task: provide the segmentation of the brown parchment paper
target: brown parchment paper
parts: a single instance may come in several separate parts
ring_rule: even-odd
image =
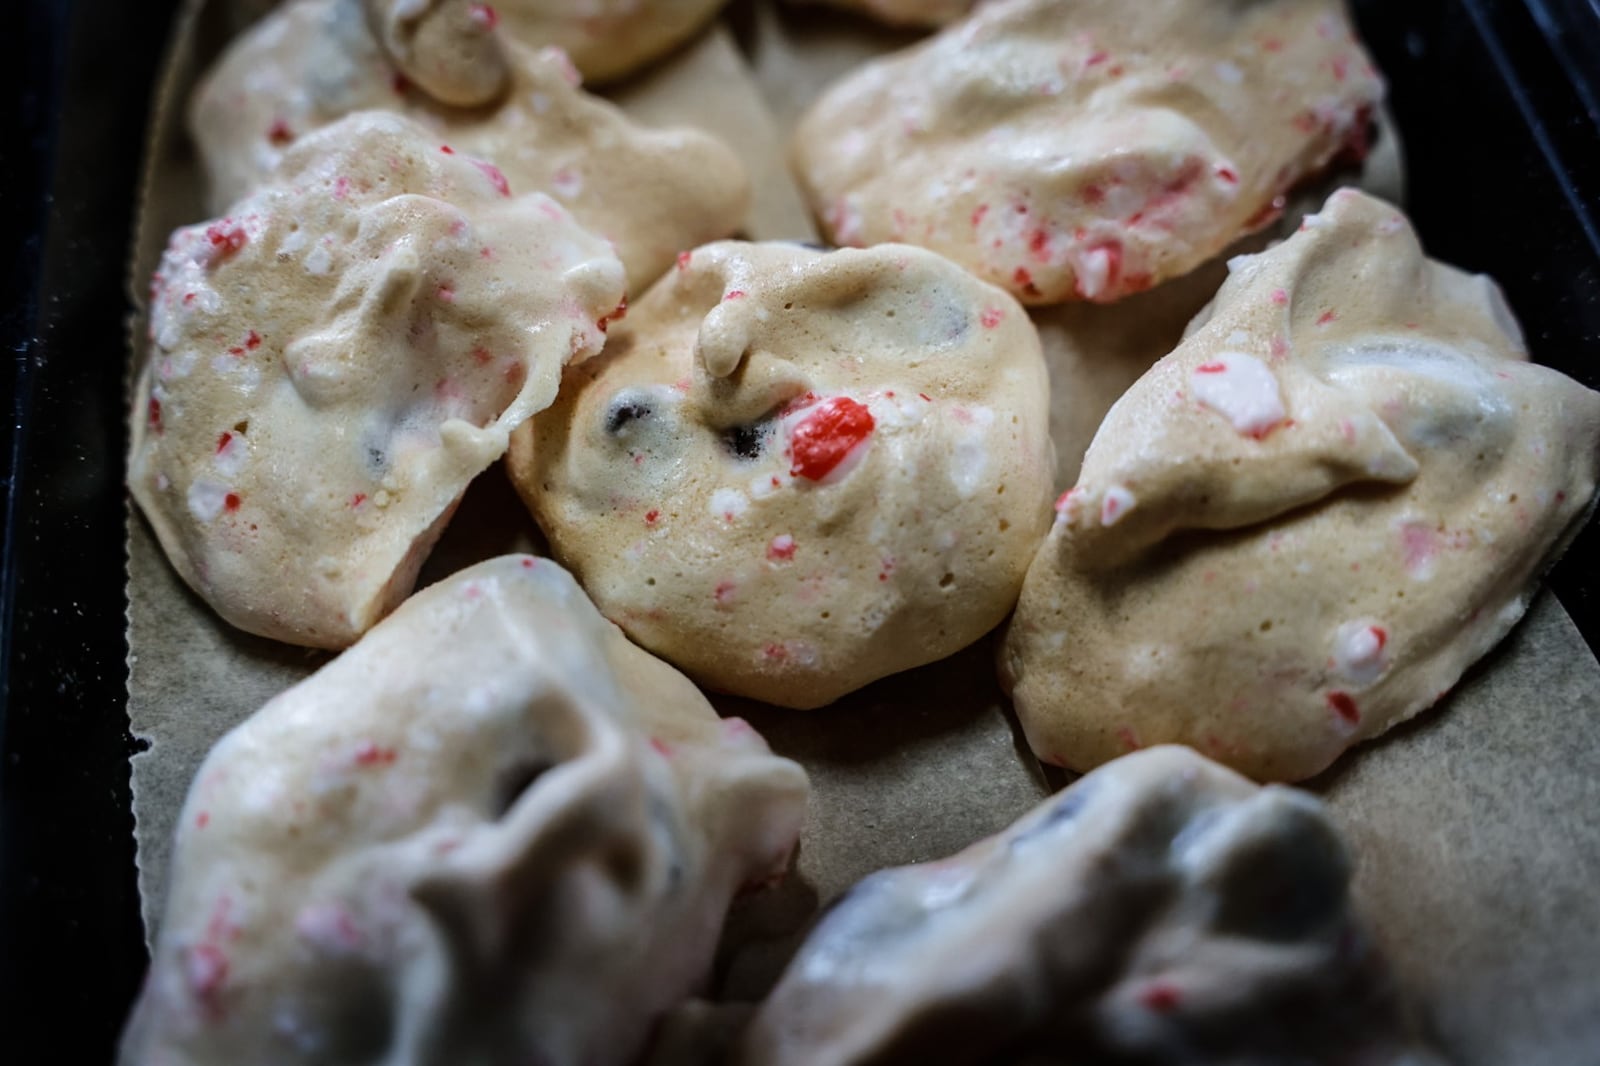
[[[1343,761],[1311,786],[1329,800],[1358,855],[1358,894],[1432,1034],[1450,1058],[1467,1065],[1574,1066],[1600,1057],[1600,667],[1559,605],[1547,595],[1537,598],[1526,622],[1436,710]],[[741,903],[730,918],[711,993],[733,1000],[756,999],[770,986],[818,909],[872,869],[945,856],[1006,825],[1067,779],[1030,758],[994,680],[992,637],[943,662],[880,682],[820,712],[790,712],[717,696],[720,711],[745,716],[783,753],[807,766],[814,789],[795,872],[782,886]],[[140,887],[148,940],[158,930],[173,820],[197,765],[215,739],[282,689],[310,674],[327,656],[244,635],[225,626],[176,578],[139,515],[129,513],[130,725],[151,747],[132,760]],[[818,90],[857,63],[915,39],[852,19],[758,2],[735,5],[720,25],[681,52],[608,93],[643,124],[699,124],[739,150],[757,185],[748,234],[757,239],[815,240],[817,234],[785,167],[787,132]],[[1100,416],[1133,380],[1175,344],[1189,318],[1210,299],[1226,270],[1220,261],[1181,281],[1111,308],[1064,308],[1035,314],[1055,376],[1053,423],[1065,487]],[[195,72],[217,54],[229,28],[229,11],[194,0],[184,7],[155,114],[129,284],[139,300],[171,227],[199,218],[200,188],[181,113]],[[472,486],[419,584],[507,550],[542,550],[542,541],[497,466]],[[1398,153],[1369,167],[1368,187],[1399,201]],[[135,366],[143,353],[144,323],[132,327]]]

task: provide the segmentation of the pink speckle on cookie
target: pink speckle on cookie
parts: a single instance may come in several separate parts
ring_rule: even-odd
[[[295,931],[301,939],[329,954],[347,954],[363,948],[365,938],[349,911],[338,903],[314,903],[302,908],[295,920]]]
[[[557,65],[562,78],[570,85],[575,88],[582,84],[582,76],[564,49],[556,47],[546,47],[540,51],[540,57],[553,62]]]
[[[1116,485],[1107,490],[1102,500],[1101,515],[1101,524],[1106,527],[1115,526],[1135,505],[1136,499],[1133,493],[1124,486]]]
[[[208,1017],[214,1020],[221,1017],[223,1010],[221,994],[227,979],[230,967],[227,955],[218,945],[203,943],[189,949],[185,959],[184,972],[190,993]]]
[[[1055,503],[1056,520],[1058,524],[1075,522],[1081,509],[1083,491],[1076,487],[1062,494]]]
[[[796,542],[791,534],[780,534],[772,538],[767,548],[766,556],[768,560],[778,562],[785,562],[793,560],[796,552]]]
[[[398,751],[393,747],[380,745],[372,741],[366,741],[359,746],[351,757],[354,766],[365,768],[391,766],[397,761]]]
[[[503,172],[494,164],[484,160],[473,159],[472,163],[479,169],[501,196],[509,198],[512,194],[507,180]]]
[[[862,217],[860,211],[853,206],[847,198],[839,197],[829,204],[824,213],[826,223],[833,232],[835,241],[842,246],[859,246],[861,241]]]
[[[226,260],[248,243],[248,235],[244,227],[228,217],[207,227],[204,234],[211,248],[209,265],[215,266]]]
[[[1424,580],[1432,576],[1435,561],[1443,546],[1441,539],[1435,527],[1427,522],[1411,521],[1403,524],[1400,531],[1401,546],[1405,568],[1410,577]]]
[[[571,199],[581,194],[584,186],[582,174],[573,167],[561,167],[551,177],[551,187],[555,193],[565,199]]]
[[[242,342],[229,348],[228,354],[237,357],[242,357],[261,346],[261,337],[256,331],[250,330]]]

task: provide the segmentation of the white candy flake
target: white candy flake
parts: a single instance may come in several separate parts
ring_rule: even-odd
[[[192,483],[187,494],[187,504],[192,515],[201,523],[209,525],[223,510],[229,490],[225,485],[210,480],[200,479]]]
[[[741,491],[729,488],[719,488],[713,492],[708,508],[713,517],[726,521],[733,521],[745,514],[749,507],[749,500]]]
[[[1236,352],[1225,352],[1191,372],[1191,384],[1195,397],[1201,404],[1228,419],[1240,434],[1262,438],[1284,421],[1286,414],[1278,381],[1266,364],[1253,356]]]

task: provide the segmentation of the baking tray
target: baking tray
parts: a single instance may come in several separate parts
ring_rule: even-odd
[[[135,887],[127,759],[138,746],[126,729],[123,540],[125,266],[148,104],[175,8],[175,0],[23,0],[0,39],[0,182],[1,341],[12,356],[7,397],[14,416],[0,446],[6,474],[0,609],[0,1056],[15,1062],[106,1063],[145,966]],[[1357,0],[1364,35],[1390,79],[1393,107],[1406,138],[1412,215],[1433,255],[1500,279],[1527,329],[1536,358],[1600,388],[1600,62],[1600,13],[1591,0]],[[1551,576],[1551,584],[1593,649],[1600,638],[1600,561],[1592,526]]]

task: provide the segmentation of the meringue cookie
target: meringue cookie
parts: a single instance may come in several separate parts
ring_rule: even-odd
[[[461,107],[473,107],[491,103],[506,89],[510,76],[504,53],[494,32],[499,20],[494,7],[474,0],[364,0],[369,26],[400,73],[440,103]]]
[[[586,78],[598,82],[612,81],[633,72],[685,42],[713,19],[726,0],[496,0],[493,8],[508,35],[521,42],[537,46],[552,45],[563,49]]]
[[[999,834],[945,860],[880,872],[859,883],[827,913],[762,1006],[731,1060],[736,1066],[838,1066],[927,1061],[943,1064],[1124,1062],[1157,1063],[1420,1063],[1384,965],[1350,906],[1350,861],[1329,816],[1312,796],[1278,787],[1259,788],[1186,749],[1166,747],[1124,757],[1083,779]]]
[[[741,887],[783,875],[803,816],[806,776],[738,719],[720,720],[691,682],[633,646],[595,611],[570,576],[548,560],[509,555],[475,566],[415,596],[347,653],[265,706],[215,745],[190,788],[176,835],[172,884],[149,975],[123,1040],[122,1063],[216,1064],[513,1062],[627,1064],[641,1050],[655,1020],[705,977],[728,902]]]
[[[1056,527],[1031,568],[1000,662],[1031,746],[1045,761],[1084,770],[1146,743],[1185,742],[1258,779],[1297,780],[1319,773],[1346,750],[1431,706],[1517,622],[1543,569],[1585,517],[1594,494],[1600,434],[1600,395],[1548,368],[1527,363],[1520,332],[1493,283],[1426,259],[1407,220],[1380,201],[1346,189],[1277,249],[1233,261],[1231,277],[1182,345],[1148,372],[1108,414],[1084,460],[1079,482],[1059,503]]]
[[[1027,303],[1110,302],[1187,273],[1243,235],[1271,223],[1290,187],[1328,166],[1342,151],[1362,151],[1383,88],[1337,0],[1264,0],[1246,5],[1215,0],[995,0],[923,44],[865,66],[830,89],[802,119],[793,145],[799,176],[829,236],[840,245],[910,242],[941,252]]]
[[[432,130],[439,143],[496,163],[513,192],[544,191],[568,209],[586,228],[612,241],[627,270],[631,290],[640,291],[667,270],[679,250],[737,232],[750,204],[749,180],[733,150],[708,134],[692,129],[645,129],[634,124],[614,106],[581,90],[577,73],[559,50],[535,51],[499,36],[491,39],[506,68],[506,88],[492,104],[474,108],[452,107],[424,91],[389,55],[370,29],[360,0],[294,0],[234,42],[196,90],[189,121],[211,184],[211,202],[218,211],[262,182],[295,140],[353,111],[372,108],[399,111]]]
[[[722,242],[693,251],[613,328],[603,357],[565,378],[556,406],[515,438],[507,464],[558,557],[573,568],[602,611],[638,641],[713,688],[800,709],[821,706],[875,679],[945,657],[984,635],[1010,611],[1025,567],[1048,527],[1053,463],[1048,434],[1048,387],[1036,332],[1016,301],[934,254],[901,245],[823,253],[793,245]]]
[[[237,204],[225,218],[175,231],[151,286],[150,355],[136,392],[129,487],[182,578],[230,623],[263,636],[324,648],[347,645],[402,600],[466,485],[505,451],[510,430],[553,400],[563,364],[600,350],[605,320],[624,298],[623,268],[607,246],[541,193],[512,198],[494,166],[443,150],[425,131],[395,114],[361,113],[306,138],[288,153],[274,183]]]

